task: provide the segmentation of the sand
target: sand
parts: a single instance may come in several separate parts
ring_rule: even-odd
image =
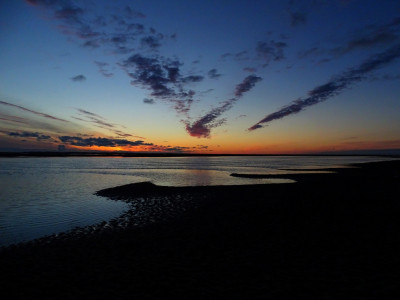
[[[1,287],[0,293],[9,295],[7,299],[20,297],[59,298],[166,299],[206,299],[213,298],[256,299],[397,299],[400,295],[400,161],[358,164],[354,168],[334,169],[335,173],[319,174],[296,174],[286,177],[298,181],[293,184],[204,187],[158,187],[151,184],[131,185],[99,191],[101,195],[137,204],[137,208],[146,211],[139,216],[129,213],[121,220],[103,226],[103,230],[90,230],[84,234],[70,233],[1,249],[0,253]],[[153,199],[152,205],[146,204],[149,199]],[[137,197],[144,200],[139,205]]]

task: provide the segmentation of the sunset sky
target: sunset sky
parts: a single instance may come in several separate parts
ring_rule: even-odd
[[[25,0],[2,0],[0,6],[0,151],[37,150],[109,150],[211,153],[311,153],[333,151],[376,149],[400,149],[400,1],[396,0],[259,0],[249,1],[121,0],[115,1]]]

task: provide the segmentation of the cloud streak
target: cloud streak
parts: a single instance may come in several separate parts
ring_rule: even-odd
[[[7,106],[13,107],[23,111],[29,112],[36,115],[54,120],[64,122],[68,122],[69,124],[69,121],[59,118],[43,113],[39,112],[26,108],[22,106],[16,105],[8,102],[2,101],[0,99],[0,104]]]
[[[329,49],[323,49],[325,48],[315,46],[299,53],[298,56],[300,59],[305,58],[314,58],[315,56],[328,55],[328,56],[320,60],[319,63],[325,63],[342,56],[355,51],[371,49],[378,47],[389,47],[397,43],[400,39],[400,18],[398,17],[385,24],[379,26],[377,25],[370,25],[349,34],[349,38],[346,39],[341,46],[336,47]]]
[[[249,91],[254,87],[256,83],[263,79],[254,75],[250,75],[245,78],[240,84],[236,85],[235,93],[235,97],[230,99],[223,102],[221,106],[213,109],[205,115],[196,121],[191,124],[187,121],[185,123],[186,130],[191,136],[201,138],[205,138],[210,137],[211,129],[221,125],[226,121],[223,119],[217,120],[222,114],[232,108],[235,103],[242,97],[244,93]]]
[[[374,71],[391,63],[400,56],[400,44],[399,44],[381,53],[374,55],[359,66],[346,71],[339,75],[334,77],[326,83],[318,86],[311,90],[306,98],[300,98],[294,101],[290,104],[275,112],[270,114],[249,128],[248,130],[251,131],[264,127],[268,123],[288,116],[299,112],[310,106],[323,102],[341,93],[345,89],[357,82],[367,79],[366,75],[369,73]]]
[[[373,47],[381,45],[390,45],[399,40],[400,18],[396,18],[389,23],[381,26],[372,26],[367,30],[363,30],[361,34],[357,34],[351,39],[343,46],[331,50],[331,53],[336,56],[339,56],[358,49],[364,49]]]

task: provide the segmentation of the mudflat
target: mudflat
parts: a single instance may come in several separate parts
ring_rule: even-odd
[[[125,215],[124,227],[119,220],[108,225],[108,229],[82,235],[69,233],[56,238],[44,238],[39,241],[10,246],[0,250],[1,294],[10,298],[80,298],[179,299],[208,298],[231,299],[396,299],[400,294],[400,190],[400,160],[360,164],[323,174],[292,174],[283,177],[296,180],[297,183],[260,185],[196,187],[159,187],[148,183],[127,185],[99,191],[99,195],[135,204],[135,211],[146,210],[141,216],[145,220],[139,224],[134,213]],[[251,176],[251,174],[235,174],[235,176]]]

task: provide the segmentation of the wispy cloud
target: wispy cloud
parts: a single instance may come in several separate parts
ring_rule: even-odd
[[[307,14],[303,12],[291,12],[290,15],[291,20],[290,24],[292,27],[296,27],[301,25],[305,25],[307,22]]]
[[[18,123],[23,124],[28,124],[28,121],[25,119],[21,117],[14,116],[5,114],[0,114],[0,120],[8,122]]]
[[[341,45],[331,48],[326,48],[318,46],[314,46],[308,49],[299,52],[298,56],[300,59],[305,58],[326,56],[323,58],[318,60],[319,63],[325,63],[341,57],[349,53],[356,51],[374,49],[378,47],[389,47],[397,44],[400,40],[400,18],[398,17],[385,24],[365,26],[352,32],[346,33],[348,35],[344,38],[342,37]]]
[[[242,71],[250,72],[248,73],[253,73],[257,71],[257,69],[253,67],[246,67],[242,69],[244,70]]]
[[[262,67],[266,67],[272,61],[280,61],[284,59],[285,57],[284,49],[288,46],[285,42],[272,40],[267,40],[269,41],[262,41],[258,42],[256,47],[256,51],[258,58],[262,60],[264,62]]]
[[[105,77],[112,77],[114,74],[106,69],[109,67],[109,64],[105,62],[95,61],[94,62],[98,68],[100,73]]]
[[[54,116],[39,112],[26,108],[22,106],[18,105],[3,101],[0,100],[0,104],[16,108],[23,111],[29,112],[36,115],[54,120],[64,122],[70,122],[68,121],[60,118],[54,117]]]
[[[102,119],[103,119],[105,118],[101,116],[92,112],[90,112],[86,110],[78,108],[76,108],[77,111],[83,114],[88,116],[97,118]]]
[[[223,74],[219,74],[217,70],[217,69],[214,68],[214,69],[209,70],[207,73],[207,74],[209,77],[209,78],[213,79],[217,79],[221,77],[222,75]]]
[[[128,17],[135,18],[144,18],[146,17],[143,13],[136,10],[132,8],[128,5],[129,6],[126,6],[124,10],[125,12],[128,16]]]
[[[221,106],[213,109],[205,115],[196,121],[191,124],[187,121],[184,122],[186,127],[187,132],[194,137],[203,138],[210,137],[211,129],[221,125],[226,121],[223,119],[217,120],[222,114],[232,108],[235,103],[243,96],[243,94],[253,88],[257,82],[263,79],[254,75],[250,75],[245,78],[240,84],[236,85],[235,93],[235,97],[230,99],[223,102]]]
[[[124,126],[118,124],[112,123],[108,121],[104,117],[92,112],[79,108],[74,108],[77,110],[80,117],[73,116],[71,117],[79,121],[90,123],[94,124],[94,126],[104,129],[105,129],[120,137],[133,137],[145,139],[142,137],[136,136],[132,134],[125,132],[120,129],[120,128]]]
[[[307,98],[300,98],[294,101],[290,104],[275,112],[270,114],[249,128],[250,131],[261,128],[270,122],[299,112],[310,106],[314,105],[327,100],[341,93],[352,84],[366,79],[367,74],[376,70],[379,68],[391,63],[400,56],[400,44],[399,44],[381,53],[374,55],[360,65],[332,78],[331,80],[324,84],[316,87],[309,92]]]
[[[356,33],[348,40],[344,46],[338,47],[331,50],[331,53],[334,55],[339,56],[358,49],[362,49],[371,48],[377,46],[387,46],[399,41],[400,29],[400,18],[397,18],[386,24],[379,26],[374,25],[374,26],[367,27],[367,30],[364,29]]]

